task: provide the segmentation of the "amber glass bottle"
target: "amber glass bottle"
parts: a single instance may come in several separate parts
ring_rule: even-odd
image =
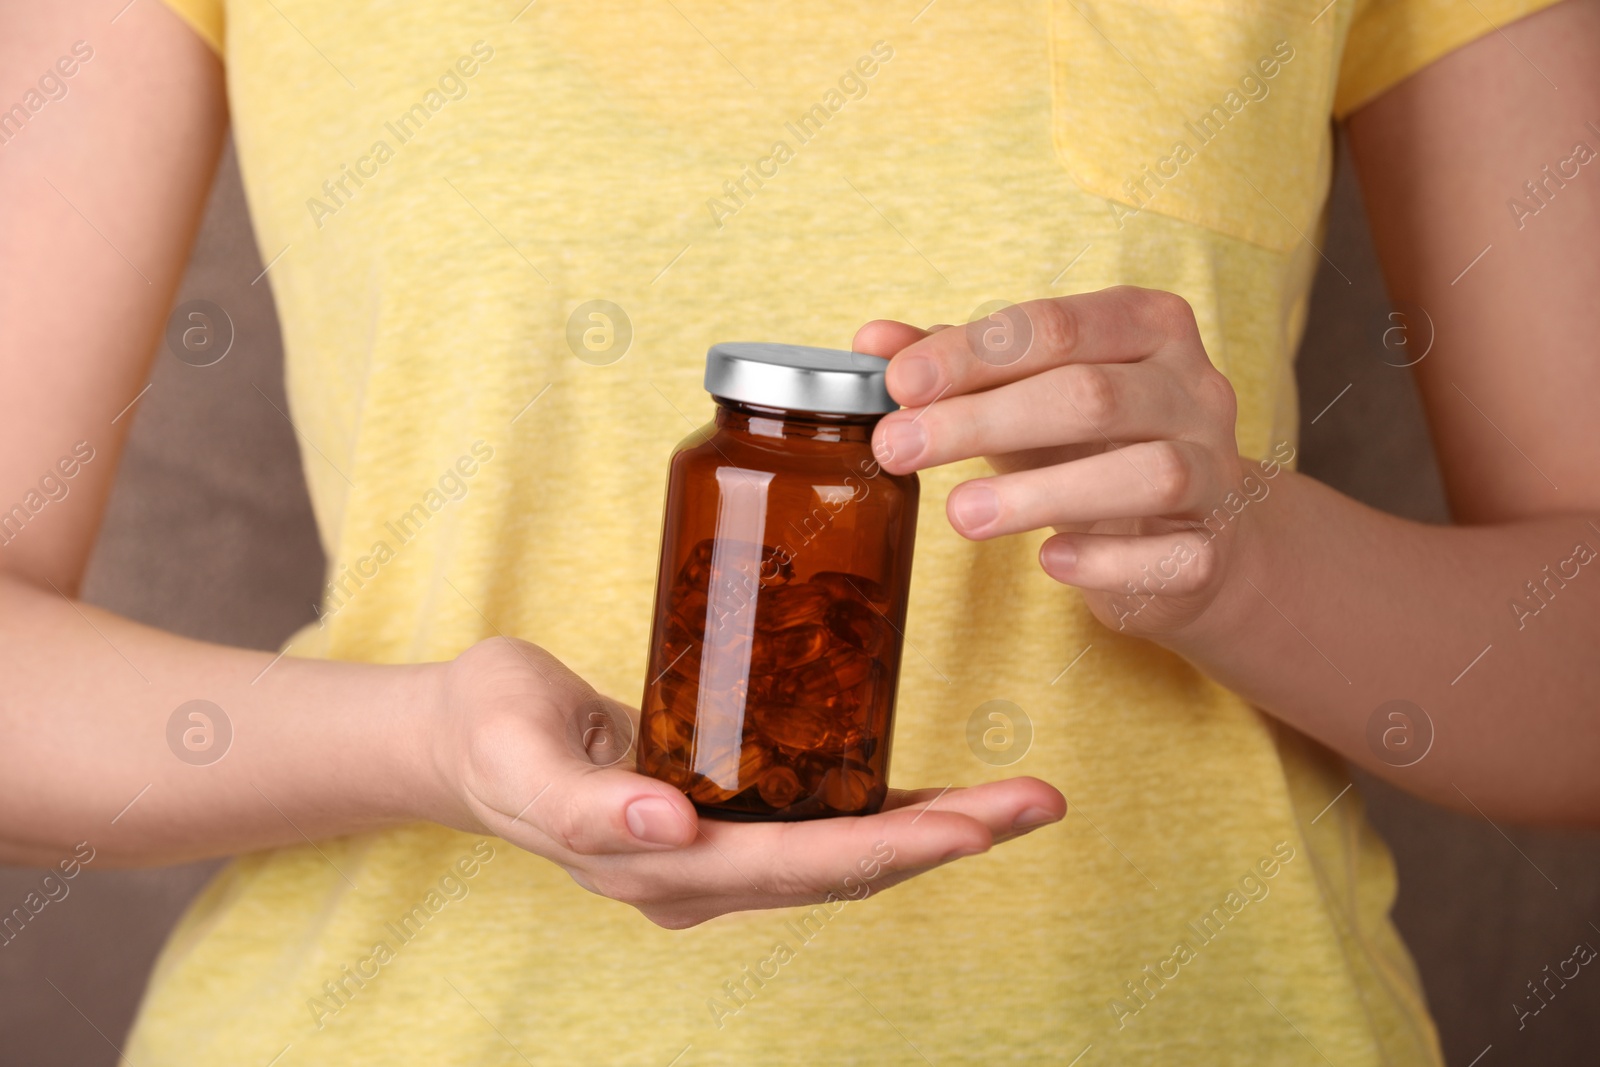
[[[875,812],[886,795],[892,719],[901,654],[919,491],[916,476],[888,474],[872,458],[871,431],[882,414],[895,408],[882,382],[887,360],[855,353],[777,344],[723,344],[708,352],[706,385],[717,405],[713,422],[679,444],[670,461],[653,630],[639,741],[639,770],[681,788],[704,814],[729,818],[788,820]]]

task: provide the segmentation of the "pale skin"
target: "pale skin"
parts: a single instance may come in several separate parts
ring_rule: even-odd
[[[6,390],[0,429],[0,500],[19,500],[75,441],[91,441],[98,457],[75,478],[70,506],[48,509],[0,554],[0,861],[51,864],[87,838],[103,864],[165,864],[426,820],[499,837],[559,864],[580,884],[676,929],[726,912],[820,901],[884,841],[895,853],[879,889],[1062,818],[1066,802],[1051,785],[1026,777],[961,789],[895,793],[880,816],[762,826],[699,819],[683,794],[617,764],[589,732],[595,691],[537,647],[496,638],[447,663],[389,666],[307,661],[252,652],[183,639],[74,601],[130,420],[111,421],[143,387],[225,133],[226,97],[217,59],[160,4],[135,4],[108,30],[116,5],[74,0],[0,13],[0,71],[19,86],[52,64],[65,41],[93,39],[97,55],[73,80],[71,108],[47,113],[1,155],[0,353]],[[1448,291],[1463,219],[1498,210],[1548,143],[1600,112],[1600,22],[1594,4],[1571,1],[1506,30],[1563,88],[1553,103],[1522,77],[1516,53],[1487,39],[1432,66],[1361,111],[1350,124],[1362,158],[1405,162],[1362,170],[1392,290],[1435,311],[1451,381],[1503,404],[1496,421],[1562,488],[1547,494],[1460,414],[1421,368],[1454,506],[1466,529],[1431,531],[1382,516],[1296,475],[1280,475],[1271,500],[1185,572],[1192,585],[1139,614],[1137,635],[1169,646],[1290,724],[1369,766],[1363,731],[1372,705],[1397,694],[1428,704],[1437,673],[1446,683],[1483,642],[1464,617],[1493,607],[1544,562],[1567,556],[1566,517],[1600,511],[1600,442],[1582,437],[1578,405],[1600,384],[1590,352],[1600,313],[1588,304],[1600,267],[1584,249],[1600,229],[1600,198],[1574,187],[1566,221],[1480,265],[1490,284],[1471,294]],[[928,411],[929,452],[888,461],[906,470],[975,455],[999,455],[1001,516],[986,528],[961,525],[972,483],[951,495],[952,521],[971,537],[1058,525],[1080,560],[1070,568],[1048,546],[1041,562],[1054,577],[1084,589],[1101,615],[1119,573],[1240,476],[1230,397],[1174,297],[1122,290],[1028,306],[1044,345],[1005,374],[1049,373],[1082,404],[1083,367],[1125,368],[1127,388],[1088,410],[1141,452],[1064,460],[1085,439],[1069,408],[1016,400],[946,333],[879,321],[863,328],[856,347],[893,356],[890,389],[913,406],[952,386]],[[1600,807],[1580,694],[1600,687],[1582,654],[1600,630],[1600,598],[1576,588],[1549,632],[1475,668],[1477,689],[1457,694],[1433,755],[1398,781],[1428,797],[1461,804],[1452,781],[1492,814],[1542,821],[1593,822]],[[200,693],[228,709],[238,738],[228,757],[198,776],[165,748],[171,710]],[[1249,604],[1247,576],[1290,618],[1315,621],[1313,639],[1352,678],[1349,687],[1273,613]],[[918,395],[910,370],[919,354],[933,358],[935,388]],[[1377,601],[1386,624],[1416,640],[1402,651],[1372,624]],[[1138,465],[1169,497],[1125,477]],[[607,699],[614,725],[636,712]],[[1471,167],[1446,167],[1466,141]],[[948,430],[955,411],[968,410],[972,425]]]
[[[1600,123],[1600,4],[1571,0],[1504,29],[1458,50],[1359,110],[1349,122],[1351,143],[1390,294],[1427,310],[1438,330],[1433,352],[1415,367],[1457,526],[1432,527],[1381,514],[1294,472],[1276,473],[1268,495],[1206,537],[1201,524],[1249,474],[1262,484],[1260,464],[1236,453],[1234,393],[1205,353],[1189,306],[1172,294],[1127,288],[1023,304],[1034,338],[1026,356],[977,357],[975,331],[875,321],[856,335],[857,349],[890,357],[889,390],[906,407],[879,423],[874,449],[895,473],[984,455],[1001,474],[965,482],[950,493],[947,512],[957,531],[977,539],[1052,527],[1039,563],[1056,580],[1081,588],[1102,623],[1168,647],[1274,716],[1394,783],[1440,804],[1517,821],[1591,825],[1600,822],[1600,730],[1594,726],[1600,683],[1600,585],[1573,558],[1579,541],[1600,551],[1600,434],[1594,433],[1593,398],[1599,394],[1600,180],[1570,182],[1523,231],[1509,231],[1506,200],[1580,141],[1597,143],[1586,122]],[[1368,716],[1397,697],[1428,709],[1437,731],[1433,749],[1416,765],[1393,768],[1367,742]],[[1549,605],[1531,623],[1508,605],[1558,563],[1579,578],[1547,588]],[[1173,580],[1142,601],[1144,569],[1175,559]],[[1457,283],[1458,274],[1491,239],[1495,249]]]

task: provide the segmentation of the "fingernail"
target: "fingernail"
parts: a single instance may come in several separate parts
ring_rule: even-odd
[[[1025,809],[1017,815],[1012,824],[1011,829],[1015,831],[1034,828],[1057,820],[1057,816],[1043,808],[1037,807],[1030,807]]]
[[[926,448],[926,434],[924,428],[915,421],[898,420],[881,426],[880,438],[874,452],[880,463],[896,462],[903,464],[914,462]]]
[[[1063,574],[1070,574],[1075,566],[1078,556],[1074,547],[1069,543],[1053,541],[1047,541],[1041,549],[1041,563],[1047,571]]]
[[[678,844],[682,839],[683,818],[668,801],[657,797],[644,797],[631,802],[625,810],[625,819],[631,833],[641,841],[656,844]]]
[[[907,356],[894,362],[893,371],[896,399],[907,405],[916,405],[930,399],[938,384],[938,368],[930,358],[923,356]]]
[[[999,503],[997,495],[989,488],[980,485],[962,488],[950,497],[950,508],[957,525],[966,531],[974,531],[989,524],[999,515]]]

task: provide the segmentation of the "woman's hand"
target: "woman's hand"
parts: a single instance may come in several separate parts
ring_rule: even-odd
[[[1067,805],[1059,792],[1036,779],[1022,778],[962,789],[891,792],[886,811],[874,816],[789,823],[742,823],[700,818],[681,791],[633,771],[634,710],[600,695],[550,655],[529,643],[495,638],[476,645],[440,668],[437,741],[430,752],[438,786],[436,820],[469,831],[490,833],[559,864],[585,889],[630,904],[660,926],[679,929],[734,911],[817,903],[829,895],[857,899],[956,858],[981,853],[995,843],[1061,818]]]
[[[959,534],[977,540],[1048,527],[1058,532],[1041,546],[1040,565],[1056,580],[1081,588],[1096,616],[1111,628],[1154,638],[1174,633],[1200,617],[1222,588],[1250,517],[1243,508],[1236,517],[1222,504],[1242,487],[1243,471],[1235,440],[1235,399],[1232,387],[1207,357],[1188,303],[1168,292],[1122,287],[1014,305],[962,328],[934,327],[931,332],[884,319],[866,324],[855,337],[855,350],[891,358],[887,386],[903,409],[882,419],[874,434],[874,450],[884,468],[899,474],[983,455],[998,474],[964,482],[949,493],[947,515]]]

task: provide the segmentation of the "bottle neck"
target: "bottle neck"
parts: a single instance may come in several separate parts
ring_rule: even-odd
[[[772,438],[805,438],[823,441],[870,443],[872,430],[883,414],[841,414],[810,412],[761,406],[714,396],[716,406],[715,425],[720,429]]]

